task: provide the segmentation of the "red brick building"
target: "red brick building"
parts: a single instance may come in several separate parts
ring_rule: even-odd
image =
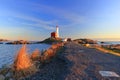
[[[52,32],[51,35],[52,38],[56,38],[56,32]]]

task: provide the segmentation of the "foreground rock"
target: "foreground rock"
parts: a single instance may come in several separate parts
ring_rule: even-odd
[[[104,77],[99,74],[99,71],[113,71],[120,75],[120,69],[119,71],[120,63],[119,64],[120,57],[109,54],[104,53],[95,49],[92,49],[84,47],[80,45],[78,45],[74,43],[68,43],[66,46],[67,49],[66,50],[64,54],[66,53],[65,57],[70,61],[71,61],[72,65],[68,67],[70,67],[70,75],[69,73],[65,80],[108,80],[106,79],[111,80],[119,80],[120,78],[112,77]]]
[[[65,49],[64,53],[59,54],[59,56],[53,59],[50,63],[43,65],[44,66],[40,68],[39,72],[29,77],[29,79],[34,80],[66,80],[119,80],[120,78],[114,77],[104,77],[99,74],[99,71],[105,70],[106,71],[113,71],[120,75],[120,69],[119,71],[120,63],[119,64],[120,57],[109,54],[104,53],[95,49],[93,49],[87,48],[77,44],[73,43],[68,43],[65,45]]]
[[[99,51],[95,49],[88,48],[81,45],[77,44],[73,42],[69,42],[65,44],[64,49],[65,49],[64,52],[60,52],[60,53],[55,56],[57,57],[53,57],[48,61],[46,62],[49,58],[50,57],[44,58],[45,62],[45,64],[43,60],[43,62],[39,67],[38,72],[22,80],[120,80],[120,77],[105,77],[101,75],[100,75],[99,71],[112,71],[120,75],[120,69],[119,71],[120,65],[119,60],[120,62],[120,57],[109,54]],[[52,54],[48,53],[49,52],[52,50],[48,50],[48,52],[46,51],[47,56]],[[55,44],[54,46],[51,47],[52,49],[56,48]]]
[[[25,79],[36,80],[64,80],[66,76],[65,72],[69,72],[67,71],[67,67],[65,61],[59,58],[53,58],[55,59],[51,59],[53,60],[47,64],[42,65],[42,67],[40,67],[40,69],[37,73],[33,75],[28,78]]]

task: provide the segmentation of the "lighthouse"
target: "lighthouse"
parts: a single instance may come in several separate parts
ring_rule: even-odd
[[[59,28],[60,27],[56,26],[56,37],[59,38]]]
[[[56,31],[51,33],[51,38],[59,38],[59,28],[60,27],[56,26]]]

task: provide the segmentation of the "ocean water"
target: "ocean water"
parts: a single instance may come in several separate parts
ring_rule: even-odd
[[[16,54],[17,54],[18,50],[20,49],[22,45],[10,45],[4,44],[0,44],[0,69],[3,65],[7,65],[12,64]],[[29,54],[33,52],[32,51],[36,50],[34,49],[44,50],[50,47],[50,45],[44,44],[28,44],[27,47],[27,51]]]
[[[116,44],[120,44],[120,41],[98,41],[98,44],[109,45]],[[100,42],[104,42],[105,43],[100,43]]]

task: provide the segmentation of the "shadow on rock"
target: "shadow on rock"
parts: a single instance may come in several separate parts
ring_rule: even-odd
[[[58,56],[54,58],[48,63],[44,64],[43,67],[40,67],[40,70],[36,73],[28,78],[24,79],[27,80],[29,79],[30,80],[65,80],[65,78],[66,78],[69,73],[70,75],[70,68],[72,67],[73,63],[68,60],[68,59],[61,55]]]

